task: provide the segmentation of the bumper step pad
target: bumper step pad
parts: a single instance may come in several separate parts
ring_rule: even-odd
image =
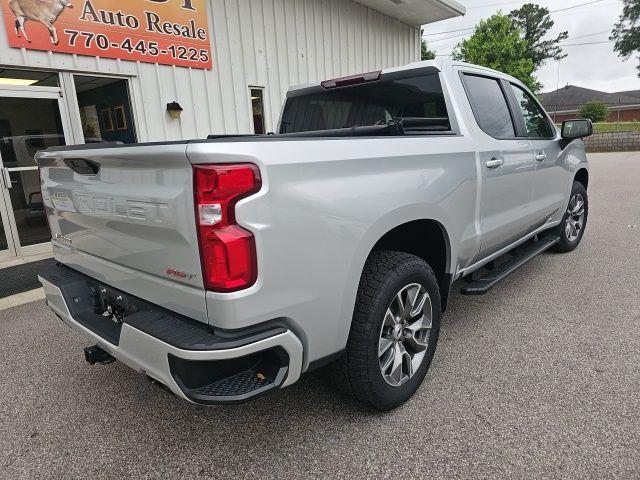
[[[232,376],[227,378],[194,390],[194,394],[210,397],[235,397],[250,394],[254,391],[269,385],[272,382],[262,375],[250,370]]]
[[[283,349],[273,348],[233,360],[211,361],[192,361],[178,358],[170,355],[169,360],[173,377],[187,397],[196,402],[206,404],[239,402],[267,392],[280,386],[284,381],[288,372],[289,357]]]

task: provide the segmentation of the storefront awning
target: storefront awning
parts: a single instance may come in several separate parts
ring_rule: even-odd
[[[446,19],[464,15],[466,11],[464,6],[454,0],[355,0],[360,3],[406,23],[417,26],[427,24]]]

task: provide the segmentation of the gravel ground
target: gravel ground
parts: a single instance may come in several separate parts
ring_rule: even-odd
[[[0,478],[228,478],[263,477],[293,478],[353,476],[357,477],[546,478],[640,478],[640,154],[591,154],[590,219],[582,246],[570,255],[543,254],[483,297],[454,296],[443,321],[440,343],[431,369],[421,389],[408,404],[388,414],[373,413],[333,393],[320,372],[311,373],[290,388],[243,406],[196,407],[169,395],[119,363],[91,368],[83,362],[81,350],[87,343],[60,323],[40,301],[0,312]]]

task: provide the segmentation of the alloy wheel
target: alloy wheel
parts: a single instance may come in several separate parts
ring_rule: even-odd
[[[380,332],[378,347],[378,354],[380,369],[384,380],[390,385],[396,387],[401,385],[414,376],[425,358],[432,326],[432,305],[430,297],[425,288],[421,284],[413,283],[402,288],[391,301],[386,311],[385,316]]]
[[[585,214],[585,205],[583,196],[580,194],[574,194],[571,198],[567,211],[567,217],[565,225],[565,230],[568,241],[573,242],[577,240],[584,226]]]

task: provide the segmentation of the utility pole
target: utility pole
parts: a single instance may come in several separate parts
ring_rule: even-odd
[[[556,91],[555,98],[554,119],[554,124],[558,123],[557,122],[556,117],[557,117],[558,103],[559,88],[560,78],[560,61],[562,60],[558,59],[557,78]]]

